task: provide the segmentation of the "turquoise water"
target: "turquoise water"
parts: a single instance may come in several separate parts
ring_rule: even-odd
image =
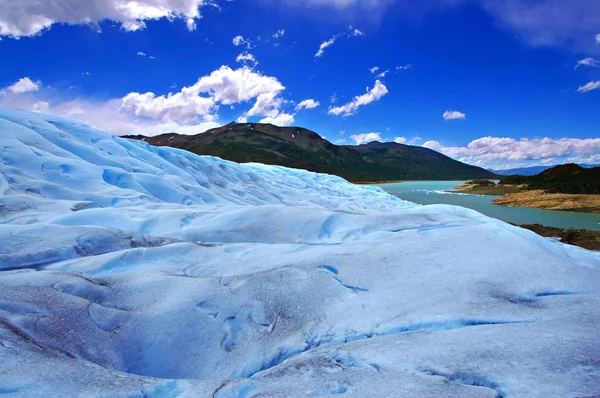
[[[431,204],[445,204],[462,206],[473,209],[483,214],[508,222],[520,224],[540,224],[552,227],[600,230],[600,214],[596,214],[523,208],[517,208],[494,205],[492,201],[500,196],[482,195],[476,195],[450,192],[454,187],[466,181],[420,181],[416,182],[409,182],[378,185],[389,193],[405,200],[424,205]]]

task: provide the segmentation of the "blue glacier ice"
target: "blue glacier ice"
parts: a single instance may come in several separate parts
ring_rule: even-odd
[[[121,138],[69,119],[0,107],[0,394],[9,396],[224,397],[304,397],[330,395],[365,397],[579,397],[600,395],[600,253],[565,245],[458,206],[417,206],[388,195],[378,188],[353,185],[340,178],[281,167],[236,163]]]

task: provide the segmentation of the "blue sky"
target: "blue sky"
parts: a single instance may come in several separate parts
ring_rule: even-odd
[[[600,3],[594,0],[508,0],[501,2],[490,0],[260,0],[252,1],[160,0],[87,2],[82,0],[60,0],[40,6],[32,0],[0,0],[0,104],[59,114],[84,121],[117,134],[138,133],[151,135],[167,132],[194,134],[234,120],[297,125],[313,129],[334,143],[359,144],[370,140],[393,141],[426,146],[472,164],[498,168],[566,162],[600,163],[600,51]]]

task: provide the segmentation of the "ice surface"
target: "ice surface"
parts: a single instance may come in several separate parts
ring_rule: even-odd
[[[555,242],[463,208],[448,206],[417,206],[388,195],[377,188],[354,186],[337,177],[257,164],[240,164],[122,139],[71,120],[0,107],[0,394],[31,396],[281,397],[340,396],[491,397],[579,397],[600,395],[600,254]]]

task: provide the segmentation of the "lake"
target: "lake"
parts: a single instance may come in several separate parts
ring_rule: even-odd
[[[453,192],[452,188],[466,181],[416,181],[410,182],[385,184],[377,185],[387,192],[402,199],[423,205],[434,204],[445,204],[461,206],[475,210],[483,214],[508,222],[519,224],[540,224],[553,227],[595,230],[600,230],[600,214],[581,213],[573,212],[498,206],[491,202],[500,196],[484,195],[477,195]]]

